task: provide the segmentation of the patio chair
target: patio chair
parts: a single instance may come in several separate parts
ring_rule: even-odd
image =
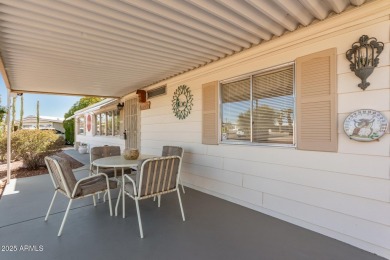
[[[163,156],[179,156],[183,161],[184,150],[182,147],[174,146],[163,146],[162,155]],[[182,188],[183,193],[185,193],[184,185],[182,183],[180,178],[179,181],[179,182]],[[180,162],[179,170],[181,173],[181,164]]]
[[[122,178],[127,180],[127,182],[123,181],[121,190],[123,190],[122,194],[123,198],[122,202],[123,208],[123,219],[125,216],[125,194],[132,198],[135,202],[139,225],[140,237],[144,238],[139,206],[139,200],[160,196],[172,192],[177,192],[180,207],[183,221],[185,221],[185,217],[178,186],[180,171],[181,157],[177,156],[169,156],[167,157],[160,157],[144,160],[139,163],[139,170],[135,176],[130,176],[126,174]]]
[[[92,163],[94,160],[107,157],[113,156],[117,156],[121,155],[121,151],[119,146],[110,146],[106,145],[104,146],[100,146],[92,147],[90,150],[90,175],[93,175],[97,173],[96,168],[98,167],[93,166]],[[111,168],[99,167],[99,172],[102,172],[106,174],[110,178],[114,178],[122,174],[122,170],[117,172],[117,168]],[[124,172],[130,174],[132,173],[132,169],[130,167],[129,169],[125,169]],[[103,197],[103,201],[105,202],[106,196],[106,192]],[[100,199],[100,194],[98,194],[98,199]]]
[[[95,146],[97,147],[92,147],[90,151],[90,174],[92,175],[97,173],[96,171],[96,167],[92,165],[92,162],[97,159],[104,158],[104,157],[117,156],[121,155],[121,151],[119,146]],[[117,175],[117,169],[115,168],[105,168],[99,167],[99,171],[102,172],[106,173],[109,178],[116,177]]]
[[[57,236],[61,236],[63,228],[73,200],[91,196],[93,196],[94,207],[97,204],[93,195],[99,192],[107,191],[109,200],[109,207],[111,217],[112,215],[112,210],[110,190],[117,187],[117,182],[109,180],[107,175],[103,173],[99,173],[93,176],[83,178],[77,181],[69,163],[66,159],[56,156],[46,156],[45,161],[55,189],[53,197],[46,215],[45,220],[46,222],[49,215],[58,191],[70,199],[61,225]]]

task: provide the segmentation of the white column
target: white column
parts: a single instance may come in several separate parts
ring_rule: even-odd
[[[7,184],[10,183],[11,173],[10,162],[11,164],[11,121],[10,117],[11,105],[11,93],[9,89],[8,88],[7,95],[7,114],[6,118],[7,126]]]

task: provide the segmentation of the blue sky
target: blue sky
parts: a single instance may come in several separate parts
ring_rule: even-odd
[[[40,115],[43,116],[64,117],[64,114],[69,110],[71,106],[81,98],[80,96],[70,96],[52,95],[30,94],[24,93],[24,116],[32,115],[36,115],[36,106],[38,99],[40,104]],[[6,106],[7,102],[7,90],[5,86],[4,81],[0,75],[0,89],[1,105]],[[20,115],[20,97],[17,97],[16,108],[16,119],[19,119]]]

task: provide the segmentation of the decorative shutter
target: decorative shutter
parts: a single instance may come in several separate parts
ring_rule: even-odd
[[[326,50],[301,57],[296,60],[296,80],[297,102],[296,108],[297,116],[297,148],[303,150],[326,151],[333,152],[337,152],[337,109],[336,76],[336,48]]]
[[[202,144],[218,144],[218,81],[213,81],[215,82],[210,82],[202,85],[202,109],[203,113],[202,118]]]

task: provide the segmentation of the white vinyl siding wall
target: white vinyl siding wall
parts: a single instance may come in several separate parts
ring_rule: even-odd
[[[342,122],[349,113],[361,108],[370,108],[381,112],[390,120],[389,52],[390,46],[389,11],[383,10],[363,16],[364,22],[352,18],[357,9],[345,13],[346,20],[340,15],[275,39],[243,52],[149,87],[151,89],[167,83],[167,95],[152,99],[151,109],[141,111],[141,152],[148,154],[161,154],[162,145],[173,145],[182,146],[185,152],[182,173],[182,179],[185,185],[273,216],[337,239],[377,254],[390,258],[390,149],[390,133],[385,134],[378,142],[363,143],[351,140],[343,133]],[[202,145],[202,85],[208,83],[246,74],[297,60],[298,58],[335,47],[337,66],[336,89],[338,130],[336,134],[338,138],[337,152],[327,152],[299,150],[292,147],[276,147],[222,144],[216,145]],[[349,68],[349,63],[344,56],[346,52],[364,33],[385,43],[385,48],[380,57],[379,65],[368,79],[371,84],[364,92],[357,85],[360,81]],[[174,90],[181,84],[186,84],[194,95],[193,108],[189,116],[184,120],[179,120],[173,115],[171,103]]]

